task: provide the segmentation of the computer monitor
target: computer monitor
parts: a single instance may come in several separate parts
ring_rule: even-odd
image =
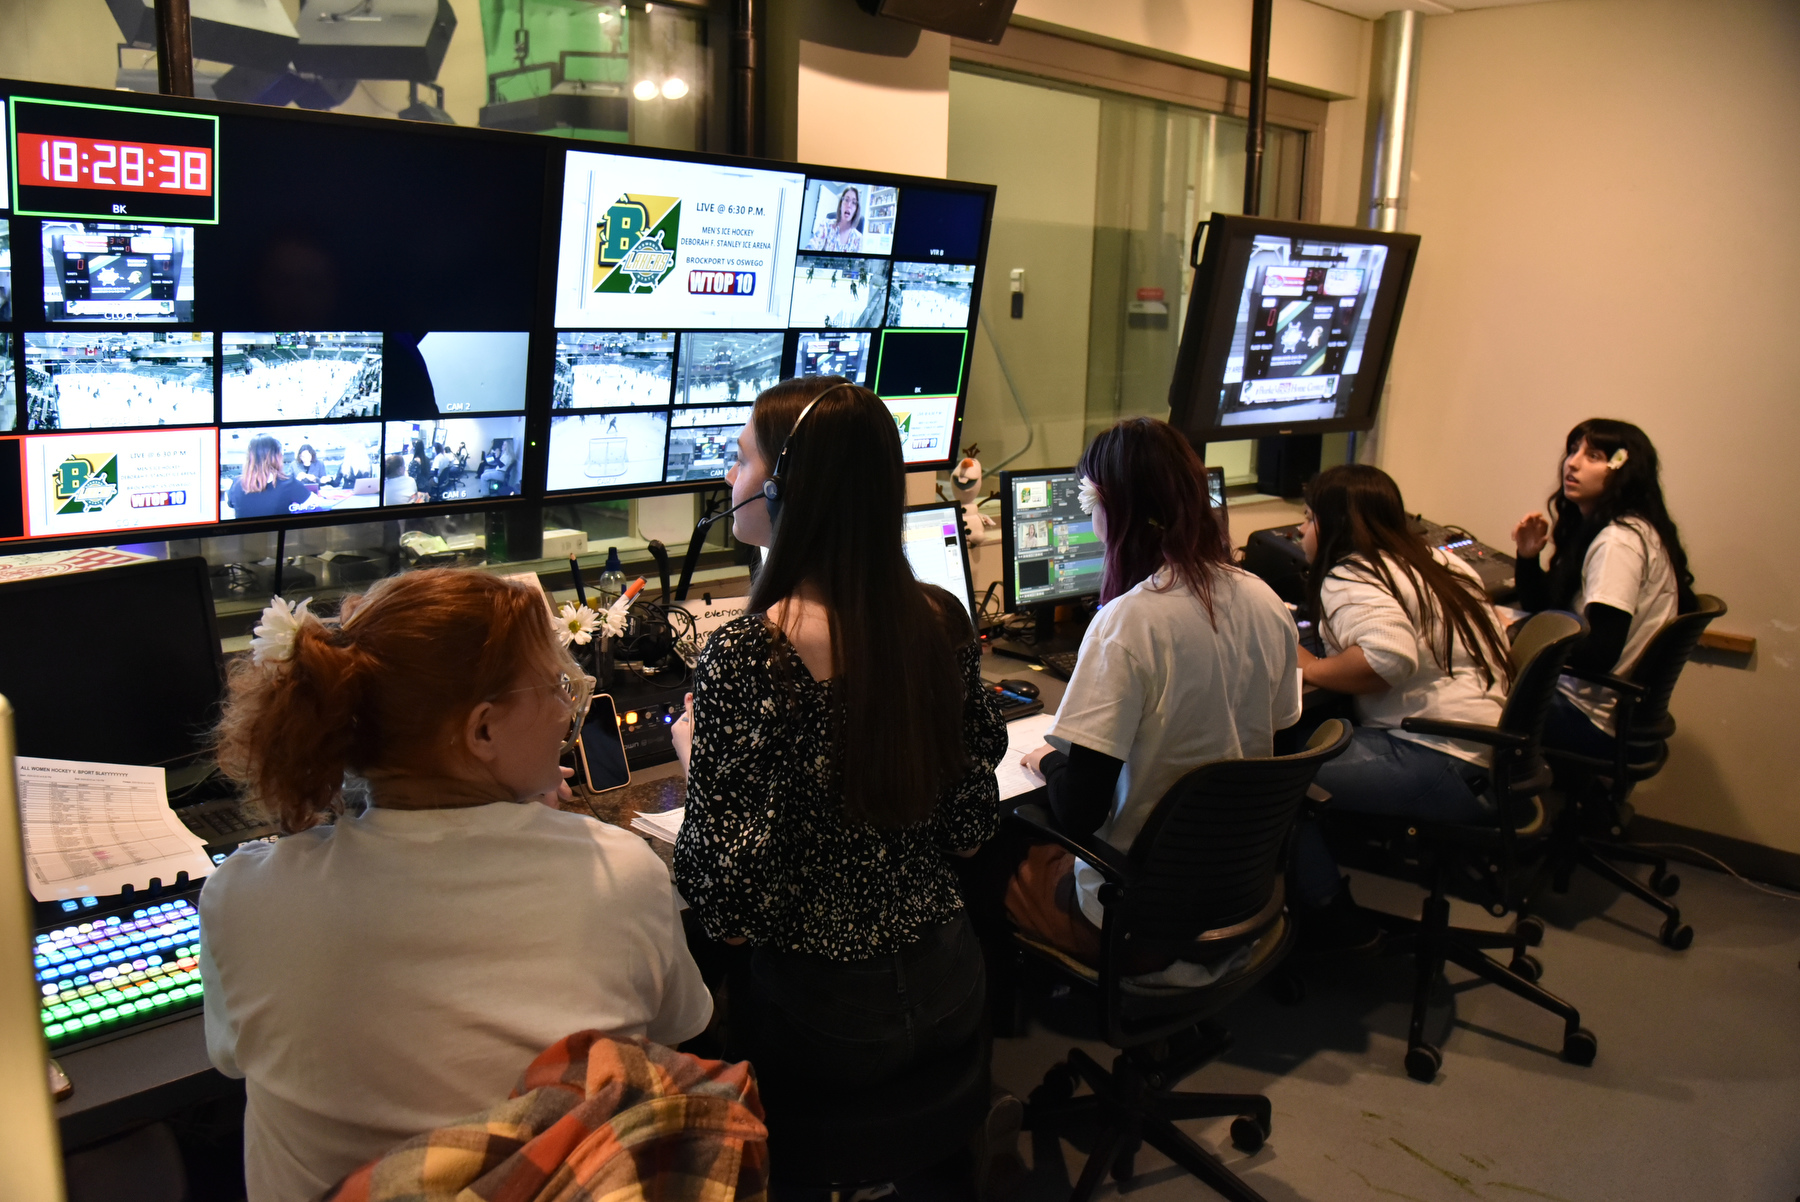
[[[32,757],[173,767],[203,751],[223,692],[224,677],[206,560],[192,557],[134,564],[0,584],[0,656],[0,692],[14,704],[18,754]]]
[[[1004,602],[1008,613],[1037,608],[1050,609],[1056,605],[1099,595],[1104,549],[1090,517],[1079,506],[1079,476],[1073,468],[1030,471],[1007,471],[1000,474]]]
[[[1195,443],[1287,434],[1369,429],[1373,423],[1419,245],[1419,236],[1231,215],[1216,215],[1196,231],[1195,279],[1170,391],[1171,422]]]
[[[946,502],[910,507],[904,513],[903,548],[917,580],[944,588],[965,605],[973,624],[979,627],[965,537],[959,505]]]
[[[1224,490],[1225,485],[1223,468],[1218,466],[1207,467],[1207,480],[1210,503],[1215,510],[1223,514],[1226,508],[1226,500]]]

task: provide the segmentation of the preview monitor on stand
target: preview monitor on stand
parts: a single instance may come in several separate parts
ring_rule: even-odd
[[[907,508],[904,515],[903,532],[903,549],[917,580],[944,588],[964,604],[972,623],[979,628],[965,534],[962,524],[960,506],[950,502],[939,502]]]
[[[1196,274],[1170,392],[1170,419],[1198,449],[1212,441],[1259,438],[1259,488],[1292,496],[1318,463],[1317,435],[1372,428],[1420,242],[1416,235],[1219,214],[1197,228],[1192,258]],[[1302,436],[1316,441],[1296,446]]]
[[[1079,505],[1079,477],[1074,468],[1000,472],[1003,592],[1005,608],[1011,614],[1030,614],[1035,628],[1029,641],[999,640],[990,645],[998,652],[1038,662],[1064,675],[1063,664],[1072,670],[1074,654],[1079,648],[1080,635],[1058,635],[1055,615],[1058,606],[1084,602],[1098,596],[1105,550],[1090,516]]]

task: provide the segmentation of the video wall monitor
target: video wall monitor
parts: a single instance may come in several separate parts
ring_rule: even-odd
[[[1010,613],[1099,595],[1104,548],[1090,516],[1079,505],[1079,478],[1074,469],[1001,472],[1003,602]]]
[[[1218,214],[1198,230],[1196,277],[1170,392],[1171,421],[1195,443],[1290,433],[1311,433],[1372,428],[1419,245],[1419,236]]]
[[[731,469],[754,398],[790,375],[842,374],[877,391],[891,411],[911,468],[947,467],[956,460],[995,189],[987,185],[563,139],[532,134],[0,80],[0,553],[367,521],[433,512],[716,487]]]

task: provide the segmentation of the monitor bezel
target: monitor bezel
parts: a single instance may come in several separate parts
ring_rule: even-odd
[[[973,571],[969,553],[968,533],[963,522],[961,505],[954,502],[939,501],[905,507],[903,512],[907,514],[947,509],[951,511],[963,564],[963,574],[967,597],[968,611],[975,629],[980,630],[979,612],[975,598]]]
[[[684,151],[592,141],[546,134],[416,122],[399,123],[389,118],[140,93],[0,78],[0,106],[17,96],[225,118],[233,117],[542,148],[544,165],[538,288],[529,330],[521,485],[519,495],[168,526],[144,526],[81,534],[30,536],[0,541],[0,555],[270,533],[287,530],[525,509],[549,505],[701,492],[726,486],[723,478],[551,492],[547,487],[550,396],[555,348],[554,293],[565,161],[571,151],[800,174],[806,179],[849,180],[982,195],[984,202],[961,378],[943,457],[905,465],[908,472],[945,471],[958,462],[994,217],[996,186],[979,182],[704,151]],[[4,330],[15,335],[7,369],[23,384],[23,333],[49,324],[28,319],[17,302]],[[36,223],[45,219],[12,213],[11,177],[0,218]],[[220,356],[215,338],[213,429],[218,429]],[[794,327],[784,327],[783,368],[791,366]],[[20,439],[20,456],[29,430],[0,430],[0,440]],[[216,168],[220,192],[232,186],[227,163]],[[221,333],[229,322],[178,323]],[[10,142],[0,149],[11,168],[14,149]]]
[[[1195,271],[1188,310],[1169,391],[1170,421],[1198,449],[1209,443],[1275,436],[1368,430],[1374,426],[1421,241],[1419,235],[1218,213],[1196,229],[1192,260]],[[1218,389],[1233,338],[1241,273],[1224,270],[1233,248],[1240,240],[1262,234],[1382,245],[1388,247],[1391,269],[1385,269],[1375,297],[1368,340],[1364,344],[1364,367],[1358,371],[1348,412],[1340,418],[1220,426]],[[1381,352],[1369,367],[1371,345]]]
[[[1013,484],[1014,479],[1064,475],[1078,476],[1078,467],[1073,466],[1065,468],[1049,468],[1029,470],[1006,470],[999,473],[1001,501],[1002,559],[1002,594],[1004,608],[1008,614],[1020,612],[1015,580],[1015,546]],[[1028,603],[1030,609],[1069,604],[1078,604],[1100,595],[1098,587],[1092,592],[1069,595],[1048,600]]]

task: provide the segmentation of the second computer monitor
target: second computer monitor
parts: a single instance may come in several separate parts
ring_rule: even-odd
[[[1079,505],[1079,476],[1073,468],[1001,472],[1004,601],[1008,612],[1063,603],[1099,594],[1104,549],[1090,517]]]
[[[942,587],[958,599],[969,612],[972,621],[977,625],[971,575],[959,506],[947,502],[911,507],[904,512],[903,549],[916,578],[922,582]]]

